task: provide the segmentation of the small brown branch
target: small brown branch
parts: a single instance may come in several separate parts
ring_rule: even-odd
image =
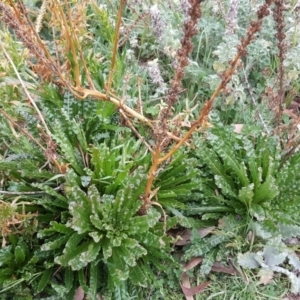
[[[111,65],[108,82],[106,87],[107,91],[107,96],[110,92],[113,79],[113,75],[114,71],[116,58],[118,46],[119,36],[120,28],[122,20],[123,6],[123,4],[124,0],[120,0],[120,5],[118,15],[118,19],[115,32],[114,43],[112,58]]]
[[[119,111],[123,117],[128,126],[135,134],[144,144],[148,149],[151,153],[154,153],[153,149],[151,147],[146,141],[144,137],[142,137],[135,127],[133,125],[129,119],[123,111],[122,109],[119,109]]]
[[[71,29],[69,28],[73,26],[71,25],[70,27],[69,25],[66,18],[63,8],[59,3],[57,3],[57,7],[59,11],[67,37],[69,46],[70,46],[75,67],[74,73],[75,79],[75,83],[76,87],[80,86],[80,74],[79,65],[75,48],[73,40],[72,27]],[[69,20],[71,23],[71,15],[69,7],[68,2],[65,0],[65,4],[67,11]]]
[[[31,104],[37,113],[40,120],[44,126],[49,138],[51,137],[51,133],[46,123],[42,114],[32,98],[25,85],[15,65],[10,56],[3,45],[1,38],[0,39],[0,45],[7,60],[8,60],[12,67],[16,75],[19,80],[22,87],[25,93]]]
[[[27,22],[31,31],[35,37],[37,42],[38,42],[39,46],[43,51],[43,52],[47,59],[51,61],[51,55],[47,48],[45,46],[45,44],[44,44],[39,36],[39,35],[35,29],[35,28],[27,14],[24,14]],[[13,8],[15,12],[16,16],[18,16],[18,21],[19,19],[20,24],[22,24],[22,21],[20,15],[12,1],[11,0],[11,5]],[[22,1],[18,0],[18,4],[25,13],[26,9]]]
[[[11,124],[17,128],[26,136],[32,141],[36,144],[44,151],[46,151],[46,148],[41,145],[28,131],[24,129],[15,122],[4,110],[0,108],[0,112]]]
[[[285,69],[284,64],[284,58],[285,60],[287,46],[285,40],[286,34],[285,36],[285,31],[284,14],[283,16],[284,8],[284,0],[275,0],[274,15],[274,19],[276,23],[276,30],[277,32],[275,36],[278,41],[277,45],[279,53],[278,52],[279,64],[278,76],[279,82],[279,88],[276,98],[275,96],[276,102],[275,104],[278,108],[278,123],[280,123],[282,118],[283,109],[283,105],[285,93],[284,88],[284,73]]]
[[[155,152],[153,156],[152,157],[152,165],[149,172],[147,183],[145,188],[145,192],[143,198],[144,201],[141,211],[146,211],[151,200],[150,196],[153,182],[156,176],[156,172],[158,168],[159,164],[159,158],[161,150],[159,145],[158,145],[155,150]]]
[[[9,195],[21,195],[19,196],[26,195],[43,194],[47,193],[44,191],[39,191],[23,192],[25,191],[21,192],[5,191],[0,190],[0,194]],[[62,190],[63,189],[63,185],[61,185],[55,188],[53,188],[53,190],[58,191],[58,190]],[[30,202],[19,202],[19,204],[33,204]]]
[[[221,76],[221,82],[211,97],[203,106],[201,110],[199,118],[195,121],[189,130],[179,142],[166,154],[163,157],[159,158],[160,153],[161,149],[160,144],[157,144],[157,148],[153,157],[152,165],[150,169],[144,195],[143,196],[144,204],[143,208],[146,209],[149,203],[149,199],[151,192],[152,185],[155,178],[155,174],[160,164],[162,163],[172,156],[190,137],[200,125],[205,130],[204,122],[205,123],[212,108],[214,101],[221,91],[225,88],[227,84],[230,80],[241,57],[247,54],[246,49],[249,44],[253,41],[257,32],[260,31],[262,23],[262,19],[269,14],[268,8],[272,4],[273,0],[266,0],[264,4],[260,7],[257,13],[258,20],[251,22],[251,24],[247,31],[247,36],[241,39],[241,44],[237,48],[237,53],[233,61],[231,61],[230,66],[225,73]]]

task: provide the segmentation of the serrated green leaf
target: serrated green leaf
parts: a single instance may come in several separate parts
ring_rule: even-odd
[[[92,242],[93,243],[90,243],[86,252],[82,252],[80,256],[80,260],[87,263],[96,260],[97,257],[99,253],[101,248],[101,244],[100,243],[96,243]]]
[[[55,221],[51,221],[50,224],[51,227],[50,228],[46,228],[38,232],[38,237],[41,238],[47,236],[52,235],[57,232],[59,233],[66,234],[72,233],[74,232],[73,229],[70,228],[65,225],[66,224],[59,223]]]
[[[142,285],[142,286],[146,284],[148,278],[146,277],[148,276],[144,275],[148,273],[145,273],[142,266],[138,265],[137,265],[131,268],[130,267],[129,276],[131,282],[132,280],[133,284],[137,284]]]
[[[72,233],[65,235],[58,238],[55,238],[55,240],[44,243],[41,247],[41,250],[44,251],[48,251],[58,249],[62,246],[66,244],[66,243],[72,235]]]
[[[12,275],[14,274],[14,270],[12,268],[8,267],[9,268],[1,268],[0,271],[0,284],[3,284],[6,280],[11,279]],[[0,289],[0,293],[4,292],[3,288],[1,291]]]
[[[59,201],[62,208],[67,208],[68,204],[67,206],[68,201],[65,197],[53,189],[53,188],[46,185],[37,183],[33,183],[32,186],[35,187],[36,187],[48,194],[56,198],[55,202]]]
[[[86,280],[85,269],[83,268],[77,271],[79,283],[83,290],[85,294],[87,294],[89,289],[88,284],[87,286]]]
[[[270,245],[264,247],[264,251],[263,254],[266,265],[268,265],[271,269],[275,266],[279,265],[284,262],[287,256],[287,252],[286,251],[282,252],[278,249],[278,246],[274,246]]]
[[[266,216],[265,210],[264,209],[261,205],[254,203],[251,206],[251,207],[249,211],[250,215],[254,217],[259,221],[261,221],[265,220]]]
[[[237,198],[237,195],[235,191],[233,190],[231,185],[226,180],[224,177],[217,175],[214,176],[216,184],[220,189],[221,189],[223,194],[228,197],[235,199]]]
[[[103,255],[106,260],[112,256],[112,249],[109,239],[105,238],[103,238],[101,244],[103,251]]]
[[[63,252],[63,255],[56,257],[55,258],[55,262],[64,266],[68,266],[69,261],[75,257],[80,255],[81,253],[82,252],[87,250],[88,246],[88,244],[84,243],[86,244],[79,245],[80,243],[86,236],[85,234],[81,234],[75,233],[70,236],[70,237],[66,244],[65,248]]]
[[[89,279],[90,281],[88,293],[88,297],[90,297],[90,299],[96,299],[97,294],[97,290],[99,283],[98,285],[99,279],[99,265],[95,263],[92,263],[90,267],[90,275]]]
[[[265,202],[272,200],[279,194],[279,189],[274,178],[271,176],[269,176],[267,180],[259,186],[255,192],[253,200],[254,203],[258,203]]]
[[[26,256],[25,252],[21,246],[16,246],[14,250],[15,259],[15,263],[18,265],[21,265],[25,260]]]
[[[289,238],[296,237],[300,236],[300,226],[294,225],[282,224],[278,224],[278,228],[280,233],[281,234],[283,239],[287,239]]]
[[[252,269],[261,267],[256,258],[257,256],[257,254],[255,253],[247,252],[243,254],[242,253],[238,253],[238,264],[243,267]]]
[[[0,249],[0,266],[2,266],[8,264],[14,260],[14,256],[11,251],[12,249],[12,247],[11,246],[7,246]]]
[[[199,155],[210,168],[212,170],[213,174],[218,175],[228,180],[224,167],[214,150],[206,147],[203,147],[199,149]]]
[[[159,200],[168,198],[172,198],[176,199],[177,198],[177,194],[173,191],[169,190],[167,191],[158,191],[158,194],[157,195]]]
[[[64,284],[66,288],[67,292],[68,292],[72,289],[74,280],[74,273],[71,269],[70,267],[66,267],[64,273]]]
[[[254,185],[253,183],[245,187],[242,187],[239,191],[238,199],[248,207],[248,208],[251,207],[252,199],[253,201],[254,191]]]
[[[83,169],[78,163],[75,155],[74,154],[75,150],[74,147],[66,135],[63,127],[61,127],[59,123],[55,123],[54,128],[55,134],[53,134],[53,137],[57,142],[60,147],[61,150],[67,161],[71,164],[74,169],[78,174],[82,175],[84,174]]]
[[[213,250],[207,253],[204,258],[201,264],[200,271],[200,273],[205,275],[209,274],[216,260],[217,249],[213,249]]]
[[[41,278],[38,284],[36,291],[36,293],[38,293],[42,292],[49,282],[52,275],[53,271],[52,269],[46,269],[43,273]]]
[[[249,185],[249,181],[245,167],[244,163],[238,161],[238,157],[235,154],[233,150],[232,145],[227,144],[228,138],[226,139],[213,134],[210,134],[208,137],[210,143],[213,147],[214,151],[221,157],[225,168],[228,168],[233,173],[236,175],[242,186],[246,186]],[[221,174],[217,174],[218,176],[223,175]]]

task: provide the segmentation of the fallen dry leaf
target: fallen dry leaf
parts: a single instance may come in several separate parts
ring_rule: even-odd
[[[186,273],[186,271],[193,269],[195,267],[203,261],[204,260],[200,257],[194,257],[196,258],[192,258],[186,265],[185,264],[184,271],[181,276],[181,282],[180,284],[183,292],[185,296],[186,300],[194,300],[193,296],[204,291],[207,286],[208,286],[210,282],[206,282],[201,284],[194,287],[191,287],[189,279],[189,277]]]
[[[176,244],[174,245],[180,246],[189,244],[191,242],[191,238],[192,232],[190,229],[186,229],[179,233],[180,239],[174,243]],[[212,227],[207,227],[199,229],[197,231],[202,238],[206,236],[212,232],[215,228],[215,226],[210,226]]]
[[[273,271],[271,270],[262,269],[258,272],[258,276],[260,277],[259,283],[266,285],[270,283],[272,281],[273,277]]]
[[[219,272],[220,272],[233,275],[238,274],[236,270],[232,267],[227,267],[220,263],[219,262],[215,262],[213,266],[212,267],[212,271]]]
[[[193,296],[204,291],[206,287],[211,283],[209,282],[205,282],[194,287],[191,287],[188,275],[185,273],[183,273],[181,277],[181,287],[186,299],[187,300],[194,300]]]
[[[203,260],[203,258],[199,257],[195,257],[193,258],[186,264],[184,268],[184,272],[188,271],[192,269],[202,262]]]
[[[209,281],[201,284],[194,287],[191,287],[188,275],[187,276],[186,272],[192,269],[201,263],[202,263],[203,259],[204,258],[198,257],[193,257],[184,267],[184,271],[181,276],[181,282],[180,284],[183,292],[185,296],[186,300],[194,300],[193,296],[196,294],[203,292],[205,289],[210,283]],[[212,267],[212,271],[226,273],[226,274],[235,275],[239,273],[232,267],[228,267],[216,261]]]

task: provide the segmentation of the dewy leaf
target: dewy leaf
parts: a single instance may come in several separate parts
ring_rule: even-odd
[[[217,253],[216,249],[212,249],[211,251],[206,254],[202,262],[200,269],[200,273],[205,275],[209,274],[211,270],[213,265],[214,265],[216,259],[216,255]]]
[[[253,199],[254,191],[253,193],[254,188],[254,184],[252,182],[251,184],[245,187],[243,187],[240,189],[238,197],[241,202],[245,204],[248,208],[252,206],[251,205]]]
[[[258,222],[252,222],[250,226],[251,226],[251,229],[255,232],[256,236],[261,237],[261,238],[266,240],[267,239],[271,238],[272,234],[269,232],[265,230],[264,229]]]
[[[131,234],[140,233],[144,232],[148,230],[154,226],[159,220],[161,216],[161,214],[155,209],[153,208],[149,210],[147,215],[142,216],[138,216],[134,217],[132,222],[128,230]]]
[[[91,181],[91,177],[89,176],[81,176],[81,182],[83,187],[87,187]]]
[[[76,251],[73,251],[71,254],[69,251],[68,256],[68,266],[69,266],[73,269],[71,270],[79,270],[86,266],[90,262],[88,261],[91,257],[95,257],[96,254],[93,252],[94,248],[93,247],[90,254],[89,249],[89,248],[91,244],[95,244],[92,242],[88,243],[86,243],[81,245],[76,248]],[[83,258],[82,256],[83,253]]]
[[[96,231],[92,232],[89,232],[89,237],[90,235],[93,239],[95,243],[97,243],[103,238],[103,234],[100,233]]]

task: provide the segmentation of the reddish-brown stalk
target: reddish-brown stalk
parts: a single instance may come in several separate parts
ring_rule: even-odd
[[[278,119],[278,123],[280,123],[282,117],[284,97],[285,97],[284,80],[284,61],[286,53],[287,48],[285,40],[285,26],[283,12],[284,14],[284,0],[274,0],[275,6],[273,12],[273,16],[276,23],[276,33],[275,37],[277,38],[278,42],[277,44],[278,50],[279,66],[278,73],[279,89],[275,97],[275,103],[272,105],[276,108],[278,108],[278,113],[277,117]]]
[[[192,125],[190,129],[178,143],[166,154],[162,157],[159,157],[161,149],[159,144],[154,154],[152,165],[149,173],[148,180],[146,186],[145,193],[143,196],[144,203],[142,207],[142,211],[145,212],[150,204],[150,199],[151,191],[156,172],[160,164],[167,160],[169,158],[188,140],[198,127],[205,129],[205,122],[207,121],[208,115],[212,108],[213,103],[216,97],[219,95],[220,91],[224,89],[230,80],[239,61],[241,57],[247,54],[246,48],[255,38],[256,33],[261,30],[262,22],[263,18],[269,14],[269,7],[273,1],[271,0],[266,0],[264,4],[261,6],[257,12],[257,21],[252,21],[249,28],[248,28],[246,37],[241,39],[241,44],[237,48],[237,53],[232,62],[231,60],[230,66],[226,72],[221,76],[221,82],[211,97],[203,106],[200,113],[199,117]],[[168,101],[173,101],[174,98]],[[180,87],[178,84],[176,86]]]

